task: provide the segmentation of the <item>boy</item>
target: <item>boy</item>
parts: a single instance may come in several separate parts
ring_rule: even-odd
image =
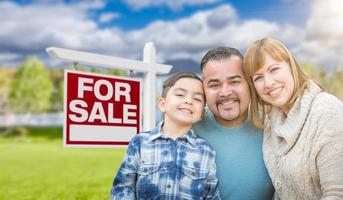
[[[220,199],[218,189],[218,181],[216,176],[215,153],[211,146],[208,145],[206,141],[194,134],[192,130],[192,125],[201,119],[205,103],[205,98],[201,79],[194,74],[185,72],[181,72],[173,75],[164,82],[162,94],[158,101],[158,107],[164,115],[164,122],[148,132],[143,132],[137,135],[130,141],[125,158],[113,182],[113,187],[111,193],[111,199]]]

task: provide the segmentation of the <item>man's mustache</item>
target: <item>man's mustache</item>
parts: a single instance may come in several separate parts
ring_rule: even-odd
[[[228,97],[224,98],[219,98],[216,102],[217,105],[224,102],[231,101],[235,101],[240,102],[240,98],[238,97]]]

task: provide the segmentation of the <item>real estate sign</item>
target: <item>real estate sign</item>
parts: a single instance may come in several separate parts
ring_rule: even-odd
[[[65,70],[65,100],[64,109],[65,113],[64,134],[64,145],[67,146],[126,146],[132,137],[136,135],[140,130],[141,125],[140,120],[141,116],[140,97],[140,81],[127,78],[91,73]]]

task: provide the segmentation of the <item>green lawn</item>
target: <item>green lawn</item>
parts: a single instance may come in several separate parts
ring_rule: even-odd
[[[108,148],[104,149],[94,148],[65,148],[62,146],[61,133],[57,130],[46,130],[59,136],[53,137],[49,136],[45,137],[41,130],[34,130],[30,129],[29,134],[24,136],[8,137],[0,137],[0,157],[1,161],[0,168],[0,199],[49,199],[108,199],[112,181],[125,153],[125,149],[113,149]]]

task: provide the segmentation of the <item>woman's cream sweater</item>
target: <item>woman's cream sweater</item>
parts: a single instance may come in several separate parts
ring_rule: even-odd
[[[275,199],[291,200],[324,199],[343,199],[343,103],[334,96],[324,92],[313,82],[309,81],[308,87],[301,98],[297,100],[289,112],[286,118],[278,108],[272,108],[269,119],[266,124],[263,147],[264,160],[272,181],[275,188]]]

